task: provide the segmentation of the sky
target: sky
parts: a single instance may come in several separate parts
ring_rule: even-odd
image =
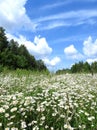
[[[54,71],[60,69],[66,68],[70,68],[73,64],[78,62],[81,61],[92,63],[92,62],[97,61],[97,0],[0,0],[0,26],[4,27],[6,31],[6,35],[8,39],[9,40],[13,39],[19,43],[19,45],[24,44],[27,48],[30,53],[35,56],[36,59],[42,59],[48,68],[49,70]]]

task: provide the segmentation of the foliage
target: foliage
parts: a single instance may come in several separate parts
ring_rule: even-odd
[[[87,62],[80,61],[79,63],[74,63],[76,64],[72,65],[71,69],[71,73],[91,73],[96,72],[96,71],[95,67],[93,70],[93,65],[91,63],[91,65]],[[94,64],[94,63],[93,62],[93,64]]]
[[[58,70],[57,69],[56,74],[63,74],[70,73],[70,69],[63,69],[61,70],[62,69]]]
[[[5,48],[7,48],[8,44],[7,38],[5,34],[5,30],[1,27],[0,28],[0,54],[3,50],[4,51]]]
[[[71,73],[91,73],[93,75],[95,73],[97,73],[97,62],[96,61],[91,64],[90,64],[87,62],[80,61],[77,63],[73,64],[71,68],[70,69],[66,69],[58,70],[57,69],[56,74],[60,74]]]
[[[32,70],[43,71],[45,70],[46,72],[47,68],[42,60],[37,61],[34,56],[29,53],[27,49],[24,45],[20,45],[19,47],[19,44],[13,39],[9,41],[8,41],[6,36],[5,31],[1,26],[0,29],[0,68],[6,67],[10,69],[18,69],[16,68],[23,69]]]

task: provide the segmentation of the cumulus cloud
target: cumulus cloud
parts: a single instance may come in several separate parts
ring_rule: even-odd
[[[64,49],[64,52],[67,58],[74,59],[79,59],[80,57],[80,60],[83,56],[84,55],[80,54],[74,46],[75,45],[71,45],[67,47]]]
[[[70,55],[78,53],[77,52],[77,51],[74,46],[75,45],[71,45],[67,47],[64,49],[65,54]]]
[[[13,30],[22,28],[29,29],[34,29],[36,25],[33,23],[32,22],[29,17],[28,17],[26,13],[25,5],[27,1],[28,0],[14,0],[16,1],[12,0],[0,0],[0,26],[2,26],[8,30]]]
[[[35,50],[35,53],[39,54],[37,55],[41,54],[43,56],[47,56],[45,55],[51,54],[52,50],[52,48],[48,46],[48,44],[45,38],[43,37],[44,38],[40,38],[36,36],[34,40],[34,42],[35,44],[36,42],[36,46],[34,43],[34,45],[32,49],[34,52]]]
[[[92,37],[90,35],[87,40],[84,41],[83,46],[83,51],[86,56],[91,57],[96,57],[97,55],[97,38],[93,43]]]
[[[56,56],[57,57],[55,57],[50,60],[49,60],[48,56],[52,53],[52,48],[50,47],[49,46],[46,40],[46,38],[38,36],[35,36],[34,40],[32,41],[34,42],[27,40],[24,36],[20,35],[19,37],[16,37],[8,33],[5,35],[8,37],[8,41],[9,40],[13,39],[19,43],[20,46],[21,44],[25,45],[31,54],[35,56],[35,58],[40,59],[42,59],[49,69],[50,69],[58,64],[61,60],[60,58]]]
[[[36,57],[37,58],[43,58],[49,55],[50,53],[51,55],[52,50],[51,46],[50,48],[46,40],[46,38],[42,37],[37,37],[36,35],[33,42],[26,39],[24,36],[20,35],[18,38],[8,33],[5,35],[7,36],[9,40],[13,39],[19,43],[20,46],[22,44],[26,46],[30,53]]]
[[[49,66],[54,66],[60,62],[62,60],[58,57],[54,57],[53,59],[49,60],[48,58],[44,58],[43,60],[46,65]]]
[[[90,64],[96,61],[97,63],[97,58],[93,58],[95,59],[87,59],[86,61]]]

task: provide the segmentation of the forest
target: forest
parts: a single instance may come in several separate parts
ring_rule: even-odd
[[[33,55],[31,55],[27,49],[23,44],[19,45],[17,41],[14,41],[14,39],[11,39],[9,42],[8,39],[6,36],[5,29],[2,27],[0,27],[0,70],[4,70],[3,69],[5,66],[6,68],[11,70],[22,69],[30,70],[43,71],[48,71],[47,67],[46,66],[42,60],[41,59],[37,60],[35,58]]]
[[[56,71],[56,74],[60,74],[69,73],[91,73],[93,75],[95,73],[97,73],[97,62],[96,61],[90,64],[87,62],[79,61],[79,62],[72,65],[70,69],[66,68],[68,69],[63,69]]]

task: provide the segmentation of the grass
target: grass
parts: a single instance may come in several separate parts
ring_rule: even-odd
[[[0,130],[74,130],[72,129],[79,130],[96,130],[97,128],[97,77],[96,73],[93,77],[89,74],[77,74],[53,75],[49,74],[32,72],[30,71],[26,71],[16,70],[18,71],[4,73],[4,72],[0,73]]]

